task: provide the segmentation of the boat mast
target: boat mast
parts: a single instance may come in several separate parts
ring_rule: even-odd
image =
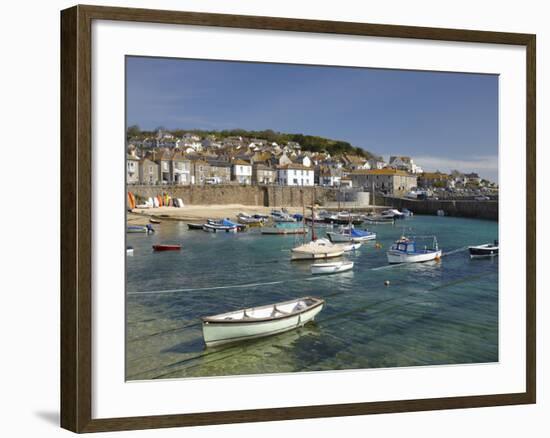
[[[312,200],[312,204],[311,208],[312,214],[312,241],[316,240],[315,231],[315,226],[314,228],[315,222],[314,218],[315,216],[315,200]]]
[[[302,211],[303,231],[303,236],[304,245],[306,242],[306,234],[307,236],[306,227],[306,222],[305,209],[305,205],[303,189],[300,190],[302,201]]]

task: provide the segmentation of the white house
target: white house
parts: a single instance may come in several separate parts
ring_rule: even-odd
[[[371,170],[372,169],[377,170],[382,169],[386,167],[386,163],[384,161],[375,159],[369,159],[368,162]]]
[[[240,184],[245,184],[250,185],[252,181],[252,165],[248,162],[243,160],[237,159],[232,162],[232,179]]]
[[[285,186],[314,186],[314,170],[299,164],[290,164],[278,166],[277,171],[277,176],[279,184]]]
[[[406,156],[390,156],[389,167],[400,170],[404,170],[410,173],[416,174],[419,173],[423,173],[422,168],[414,163],[414,162],[410,157]]]
[[[302,165],[306,167],[311,167],[312,163],[311,159],[309,156],[305,155],[298,155],[294,161],[294,162]]]
[[[126,180],[127,184],[135,184],[139,183],[139,163],[140,159],[133,153],[127,154],[126,166],[127,168],[127,178]]]

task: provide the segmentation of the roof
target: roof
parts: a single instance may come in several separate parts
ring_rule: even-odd
[[[406,171],[389,168],[385,168],[383,169],[358,170],[356,170],[351,172],[352,175],[375,175],[400,176],[404,176],[417,177],[414,175],[410,174]]]
[[[236,159],[232,161],[232,164],[237,165],[245,165],[250,166],[252,165],[248,162],[240,159]]]
[[[351,163],[361,164],[366,162],[367,160],[364,158],[360,156],[356,155],[351,155],[347,154],[343,156],[343,159]]]
[[[421,178],[428,179],[446,179],[450,178],[450,175],[444,173],[438,172],[425,172],[421,174]]]
[[[390,159],[390,163],[398,159],[402,161],[403,162],[409,163],[411,162],[411,158],[407,156],[391,156]]]
[[[295,163],[291,163],[291,164],[280,165],[276,167],[281,170],[290,169],[297,169],[313,171],[313,168],[309,167],[299,164]]]
[[[209,163],[211,167],[231,167],[231,163],[225,161],[217,160],[208,160],[208,165]]]
[[[254,166],[254,168],[258,170],[271,171],[275,171],[277,170],[273,168],[262,163],[255,163]]]
[[[186,154],[181,151],[175,151],[171,158],[174,161],[188,161],[189,159],[189,158]]]

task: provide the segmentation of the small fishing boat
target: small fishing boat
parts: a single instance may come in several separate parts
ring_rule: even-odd
[[[126,255],[133,256],[134,254],[134,248],[131,246],[127,246],[126,249]]]
[[[127,228],[127,233],[145,233],[149,234],[154,232],[155,231],[151,225],[149,224],[148,224],[144,226],[132,225],[128,225]]]
[[[286,213],[277,211],[273,211],[271,214],[272,216],[272,220],[275,222],[296,222],[297,220],[293,217],[290,215]]]
[[[332,243],[349,242],[362,242],[376,239],[376,233],[365,230],[356,230],[353,226],[349,227],[341,227],[339,232],[328,232],[326,233]]]
[[[418,248],[418,244],[414,239],[403,236],[395,242],[387,252],[387,256],[389,264],[402,263],[410,263],[423,262],[438,259],[441,257],[442,251],[438,247],[436,236],[421,236],[427,238],[428,237],[433,239],[433,243],[431,248],[426,247],[422,248]]]
[[[150,223],[153,224],[159,224],[162,222],[159,220],[151,217],[149,220]]]
[[[398,219],[402,219],[405,217],[404,213],[403,213],[396,209],[389,209],[382,212],[381,215],[386,218]]]
[[[177,244],[155,244],[157,245],[152,245],[153,250],[156,251],[177,251],[181,249],[181,245]]]
[[[273,225],[268,227],[264,226],[261,230],[261,234],[270,235],[281,235],[302,234],[306,234],[307,230],[301,224],[293,223],[278,222]]]
[[[203,230],[203,224],[192,223],[188,223],[188,229],[191,230]]]
[[[363,223],[363,220],[360,215],[356,215],[346,212],[339,212],[339,213],[326,216],[323,219],[325,223],[334,224],[344,225],[350,223],[354,225],[359,225]]]
[[[313,320],[318,313],[323,309],[325,301],[319,298],[309,296],[278,303],[243,309],[202,318],[202,328],[204,341],[207,347],[274,335],[301,327]]]
[[[499,249],[499,245],[497,239],[493,243],[489,243],[475,246],[470,246],[468,247],[471,259],[472,258],[491,257],[498,256]]]
[[[444,210],[440,209],[438,211],[437,209],[436,215],[439,216],[444,216],[446,215]]]
[[[235,233],[237,232],[237,228],[236,224],[230,223],[232,224],[226,224],[222,223],[225,221],[210,221],[210,219],[207,223],[203,224],[202,228],[204,231],[211,232],[231,232]]]
[[[237,214],[237,219],[240,224],[242,224],[254,227],[255,226],[262,226],[264,221],[263,220],[263,219],[252,217],[254,216],[252,216],[242,212]]]
[[[354,241],[346,243],[341,243],[340,245],[344,250],[346,252],[354,251],[358,249],[362,246],[362,243],[360,242],[352,242]]]
[[[364,216],[363,218],[366,223],[371,224],[376,224],[380,225],[385,224],[394,224],[394,218],[381,215],[373,215],[371,216]]]
[[[296,247],[291,250],[291,260],[310,260],[332,258],[341,256],[345,251],[343,245],[334,244],[327,239],[322,238],[320,239],[314,240]]]
[[[318,274],[333,274],[347,271],[353,269],[355,263],[351,261],[342,262],[324,263],[318,263],[311,265],[311,273],[315,275]]]

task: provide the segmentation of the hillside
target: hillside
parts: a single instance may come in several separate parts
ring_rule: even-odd
[[[218,139],[237,136],[252,139],[262,139],[279,144],[283,145],[289,142],[296,142],[300,144],[303,151],[318,152],[326,152],[332,155],[353,154],[369,159],[379,157],[371,152],[351,144],[345,141],[326,138],[318,136],[306,135],[299,133],[286,133],[276,132],[272,130],[252,131],[241,129],[223,130],[219,131],[213,130],[184,130],[180,129],[172,130],[162,130],[168,132],[177,137],[181,137],[186,133],[192,133],[202,137],[213,135]],[[155,131],[141,131],[137,126],[128,127],[128,136],[135,137],[139,136],[144,137],[150,137],[155,135]]]

